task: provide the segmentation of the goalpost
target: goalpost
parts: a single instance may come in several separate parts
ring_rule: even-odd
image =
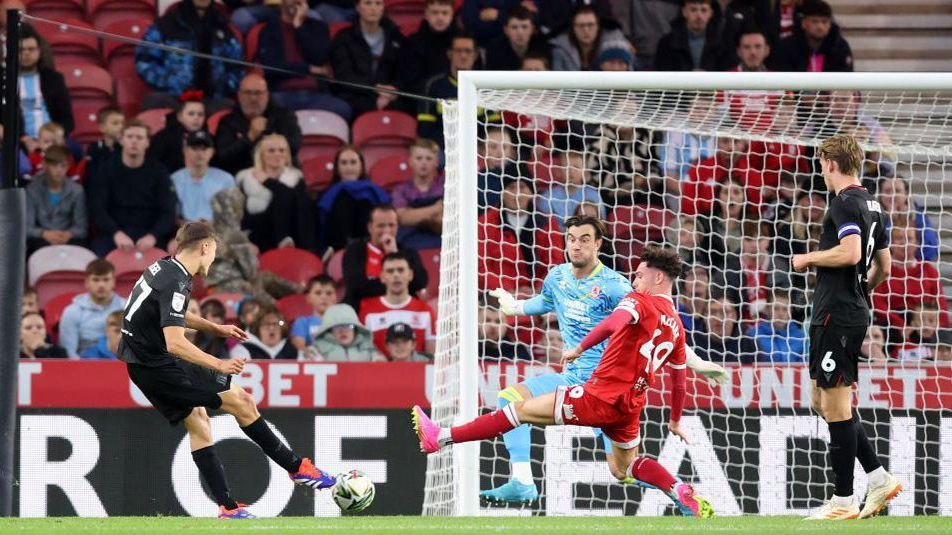
[[[720,514],[801,514],[827,497],[826,428],[810,410],[810,380],[805,364],[811,281],[789,270],[789,254],[814,249],[827,196],[812,151],[828,135],[843,131],[858,136],[865,151],[864,183],[878,189],[885,210],[894,209],[894,226],[920,227],[926,217],[937,232],[918,230],[895,237],[923,242],[903,248],[907,260],[896,260],[907,280],[902,293],[884,283],[878,292],[875,320],[886,341],[867,344],[872,361],[862,364],[858,391],[859,413],[885,466],[901,480],[906,491],[892,503],[890,514],[952,514],[952,374],[945,295],[952,273],[948,209],[952,195],[952,73],[746,73],[462,72],[457,102],[443,102],[446,149],[446,175],[437,354],[431,403],[433,419],[447,426],[495,408],[497,391],[530,376],[554,370],[559,341],[549,317],[509,319],[506,337],[534,350],[534,360],[490,358],[480,352],[481,294],[500,284],[525,296],[539,291],[550,262],[562,262],[559,221],[574,205],[544,196],[547,189],[583,180],[593,191],[579,209],[604,216],[610,228],[603,260],[628,277],[645,243],[664,243],[679,247],[693,268],[680,283],[678,300],[699,354],[730,367],[730,381],[714,388],[689,373],[688,402],[682,425],[692,437],[690,445],[665,436],[664,380],[651,394],[642,423],[642,450],[709,496]],[[428,458],[424,515],[671,515],[670,503],[660,493],[614,483],[588,428],[533,429],[532,467],[541,500],[522,509],[481,506],[478,492],[504,483],[510,474],[503,441],[456,445]],[[498,220],[480,216],[499,207],[499,189],[515,175],[528,175],[536,188],[516,243],[498,244]],[[857,464],[856,493],[865,492],[865,476]],[[928,333],[936,320],[940,324],[934,341]],[[498,327],[490,335],[502,339]]]

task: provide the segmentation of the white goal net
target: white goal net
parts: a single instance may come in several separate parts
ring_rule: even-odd
[[[701,357],[727,365],[732,375],[726,384],[714,388],[690,373],[684,425],[692,439],[688,445],[666,435],[665,376],[650,396],[642,421],[642,450],[710,498],[719,514],[802,514],[828,497],[827,427],[810,409],[811,388],[807,362],[811,275],[791,272],[790,255],[816,249],[828,197],[814,152],[819,142],[837,132],[856,135],[866,152],[861,178],[891,217],[892,277],[873,293],[874,325],[867,336],[856,396],[860,417],[882,461],[906,488],[889,508],[889,515],[952,514],[952,335],[947,298],[952,280],[952,217],[945,213],[952,201],[952,77],[945,75],[842,75],[599,73],[465,73],[460,80],[460,101],[444,103],[447,171],[437,357],[432,402],[434,417],[444,425],[496,408],[499,391],[531,376],[557,371],[562,344],[555,316],[501,318],[486,293],[499,285],[524,298],[539,292],[548,269],[564,261],[562,221],[575,213],[595,214],[607,221],[608,233],[599,259],[607,266],[629,277],[645,244],[662,243],[678,247],[690,268],[678,287],[677,301],[691,343]],[[479,501],[477,491],[497,487],[510,479],[509,454],[501,440],[444,450],[429,460],[424,515],[652,515],[675,514],[663,494],[614,482],[589,428],[532,429],[530,457],[539,499],[525,507],[491,507]],[[865,492],[865,475],[857,463],[856,493]]]

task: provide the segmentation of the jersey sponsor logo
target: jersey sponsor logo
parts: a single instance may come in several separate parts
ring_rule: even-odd
[[[155,262],[148,267],[149,272],[154,276],[161,270],[161,267],[158,262]]]
[[[881,213],[882,212],[880,203],[878,201],[872,200],[868,200],[866,201],[867,207],[867,209],[872,212],[877,212]]]
[[[183,310],[185,303],[186,297],[183,293],[174,292],[172,297],[171,304],[172,308],[177,312],[181,312]]]
[[[563,404],[562,407],[564,417],[562,418],[566,421],[571,421],[576,419],[576,416],[574,412],[574,406],[571,404]]]

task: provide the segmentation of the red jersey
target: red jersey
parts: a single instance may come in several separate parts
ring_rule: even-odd
[[[632,291],[621,300],[615,310],[624,310],[632,316],[631,322],[613,334],[599,364],[585,386],[585,390],[595,396],[624,410],[640,411],[645,393],[653,384],[657,371],[665,364],[676,369],[686,368],[685,337],[684,329],[670,296],[645,294]]]
[[[411,296],[405,303],[398,305],[392,305],[386,302],[383,296],[364,298],[360,304],[359,318],[364,326],[372,333],[375,345],[382,354],[388,355],[386,344],[386,333],[388,328],[395,323],[405,323],[413,329],[415,336],[416,351],[423,352],[427,341],[435,339],[435,315],[432,309],[426,302]]]

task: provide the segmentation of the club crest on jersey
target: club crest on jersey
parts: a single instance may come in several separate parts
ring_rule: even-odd
[[[181,312],[184,307],[186,298],[185,295],[177,292],[175,292],[172,297],[171,304],[172,308],[177,312]]]
[[[592,299],[598,299],[599,295],[600,295],[601,291],[600,287],[596,285],[597,286],[593,286],[587,296],[588,297]]]

